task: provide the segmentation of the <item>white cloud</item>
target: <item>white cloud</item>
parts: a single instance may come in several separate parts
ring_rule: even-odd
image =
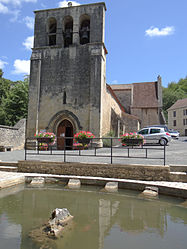
[[[26,16],[23,20],[28,28],[30,29],[34,29],[34,18],[32,17]]]
[[[24,47],[28,50],[32,50],[30,49],[33,48],[34,36],[29,36],[29,38],[28,36],[22,44],[24,46],[26,46]]]
[[[154,26],[151,27],[145,31],[145,35],[148,36],[152,37],[157,36],[165,36],[172,35],[174,33],[175,29],[173,26],[168,26],[164,28],[160,29],[156,27],[152,27]]]
[[[58,3],[58,6],[61,7],[68,7],[68,2],[71,2],[69,1],[62,1]],[[75,1],[71,1],[72,5],[75,6],[79,5],[81,4]]]
[[[25,2],[28,3],[26,2],[31,2],[35,3],[38,1],[36,0],[0,0],[0,3],[6,4],[17,5],[21,5],[21,3]]]
[[[0,13],[1,13],[5,14],[9,12],[8,8],[5,6],[0,2]]]
[[[0,59],[0,69],[3,69],[5,65],[9,64],[8,63]]]
[[[11,73],[16,74],[30,74],[30,60],[24,60],[16,59],[14,62],[14,66],[15,70]]]

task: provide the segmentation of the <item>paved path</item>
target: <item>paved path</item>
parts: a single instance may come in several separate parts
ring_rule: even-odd
[[[166,146],[166,165],[187,165],[187,137],[180,137],[179,140],[172,140],[168,146]],[[79,157],[81,156],[66,156],[66,162],[74,162],[95,163],[110,163],[110,158],[96,157],[89,157],[85,155],[91,154],[94,155],[94,150],[85,150],[80,152],[86,156]],[[149,159],[125,158],[121,159],[115,158],[113,160],[114,163],[127,164],[133,164],[156,165],[163,165],[163,160],[157,159]],[[59,151],[53,152],[56,154],[61,152],[62,155],[50,155],[50,151],[42,152],[43,155],[36,155],[32,156],[32,155],[28,156],[28,160],[55,161],[64,161],[63,151]],[[5,162],[14,161],[14,162],[25,159],[24,154],[24,150],[18,150],[20,151],[4,152],[0,152],[0,160]],[[157,158],[159,157],[163,157],[163,151],[150,151],[147,156],[153,156]],[[97,154],[110,155],[110,149],[102,148],[97,150]],[[119,149],[115,150],[115,148],[112,153],[116,155],[123,154],[127,154],[127,150]],[[138,152],[140,156],[144,153],[136,150],[135,152],[131,151],[130,153],[136,156]],[[78,155],[78,151],[67,151],[67,153],[77,153]]]

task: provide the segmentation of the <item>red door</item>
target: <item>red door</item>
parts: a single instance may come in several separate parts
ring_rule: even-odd
[[[68,139],[63,138],[66,137],[73,137],[73,127],[70,121],[66,120],[63,120],[59,125],[57,131],[57,149],[59,150],[63,150],[66,143],[66,149],[72,149],[73,141],[73,139],[72,138]]]

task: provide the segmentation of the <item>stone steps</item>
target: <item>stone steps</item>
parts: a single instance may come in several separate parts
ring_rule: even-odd
[[[179,166],[174,165],[170,165],[170,172],[187,172],[187,165],[177,165]]]
[[[17,167],[7,166],[0,166],[0,171],[13,172],[17,172],[18,170],[18,168]]]
[[[172,181],[187,183],[187,166],[185,165],[177,165],[179,166],[174,165],[170,165],[170,177]]]
[[[16,162],[0,162],[0,171],[13,172],[17,172],[18,170],[18,163]]]

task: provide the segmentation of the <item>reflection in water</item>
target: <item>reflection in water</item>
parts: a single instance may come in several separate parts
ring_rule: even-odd
[[[36,189],[30,187],[16,191],[13,189],[8,191],[1,190],[0,207],[0,249],[38,249],[42,246],[34,242],[28,236],[29,232],[43,224],[50,216],[51,211],[55,208],[61,208],[66,207],[74,217],[74,226],[61,239],[53,241],[45,248],[60,249],[75,249],[79,248],[84,249],[119,249],[123,248],[132,249],[138,248],[141,249],[165,249],[169,248],[172,249],[176,248],[185,249],[187,241],[186,235],[187,233],[187,209],[178,205],[182,200],[168,198],[168,202],[163,198],[152,201],[138,198],[138,192],[122,191],[119,193],[107,193],[100,192],[98,188],[87,187],[80,190],[71,190],[62,188],[61,186],[54,186]]]

